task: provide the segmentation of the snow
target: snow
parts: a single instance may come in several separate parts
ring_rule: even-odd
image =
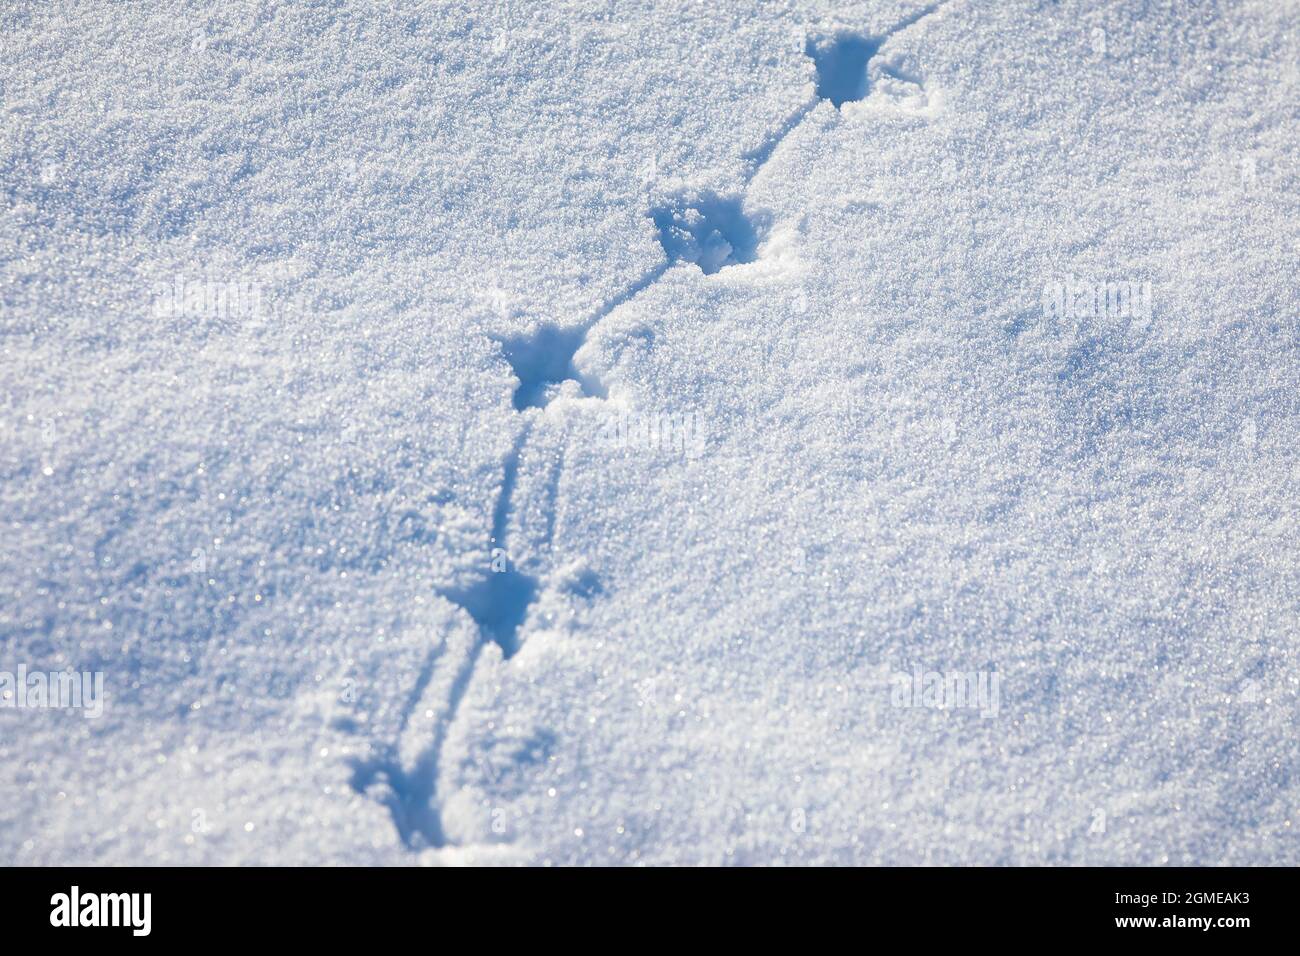
[[[18,863],[1296,864],[1297,489],[1298,3],[868,2],[248,3],[6,7],[0,68],[0,395],[0,670],[103,672],[104,715],[0,706],[0,858]]]

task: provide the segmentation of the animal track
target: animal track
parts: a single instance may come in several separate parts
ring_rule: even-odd
[[[707,275],[714,274],[725,266],[755,261],[760,238],[757,229],[743,210],[741,197],[719,197],[711,192],[696,196],[683,196],[673,203],[652,209],[651,216],[658,230],[660,241],[670,262],[682,261],[695,263]]]
[[[538,589],[537,579],[518,570],[506,546],[511,504],[523,448],[531,429],[531,424],[522,431],[505,463],[502,484],[493,517],[489,568],[469,587],[445,590],[442,595],[468,612],[483,633],[500,646],[504,657],[508,659],[518,650],[518,630]]]
[[[730,266],[755,261],[768,223],[753,218],[744,211],[744,191],[786,138],[795,131],[822,100],[839,109],[844,103],[862,99],[870,86],[868,68],[888,38],[940,9],[936,2],[878,35],[839,32],[809,36],[804,50],[816,68],[816,97],[803,105],[753,150],[742,155],[748,166],[739,194],[687,193],[648,210],[666,258],[582,321],[566,326],[550,323],[500,341],[501,350],[519,382],[511,402],[517,412],[547,407],[561,382],[575,380],[587,397],[606,398],[599,386],[583,381],[573,361],[592,329],[613,311],[647,289],[678,263],[694,263],[708,277]],[[436,789],[442,750],[485,645],[496,642],[507,660],[520,648],[519,631],[540,589],[540,578],[516,570],[506,544],[523,449],[539,418],[529,416],[504,464],[501,488],[493,513],[491,534],[492,560],[504,555],[507,565],[484,571],[471,584],[444,590],[441,595],[467,612],[474,621],[480,637],[458,658],[441,645],[430,652],[402,721],[398,744],[382,749],[380,757],[354,766],[353,788],[372,794],[388,806],[401,839],[411,848],[447,846]],[[433,683],[448,688],[430,739],[411,762],[400,759],[407,734],[423,732],[410,719]],[[569,590],[589,600],[602,593],[599,578],[587,571],[569,582]],[[550,484],[552,528],[559,475]],[[885,68],[882,74],[920,82]]]
[[[551,324],[544,324],[531,331],[502,341],[502,352],[519,382],[513,397],[514,408],[519,411],[545,407],[553,396],[552,387],[566,380],[577,381],[583,388],[583,393],[593,397],[591,390],[581,381],[572,359],[585,342],[589,331],[614,309],[630,300],[661,277],[672,263],[667,262],[655,267],[618,295],[607,302],[585,321],[575,326],[561,327]]]
[[[578,326],[565,329],[551,324],[544,324],[533,332],[514,336],[502,342],[502,352],[520,383],[513,397],[514,408],[518,411],[533,407],[544,407],[549,400],[548,387],[573,377],[572,358],[585,339],[587,327]]]
[[[761,236],[758,228],[743,211],[741,197],[719,197],[712,193],[682,196],[650,211],[667,259],[605,304],[583,323],[565,328],[549,322],[501,341],[502,352],[519,382],[512,400],[516,411],[545,407],[553,396],[553,387],[566,380],[577,381],[587,397],[599,397],[582,381],[573,364],[574,356],[586,341],[589,331],[614,309],[627,302],[660,279],[667,270],[679,262],[693,262],[708,276],[729,265],[755,261]]]
[[[817,74],[816,90],[818,97],[830,101],[837,110],[845,103],[860,100],[866,96],[869,87],[867,65],[880,49],[884,39],[849,33],[842,33],[829,37],[809,38],[804,52],[814,61]]]

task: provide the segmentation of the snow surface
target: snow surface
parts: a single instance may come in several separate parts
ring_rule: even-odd
[[[0,389],[0,669],[103,671],[108,702],[99,720],[64,710],[0,708],[0,861],[18,863],[949,863],[1299,863],[1297,528],[1300,5],[1295,2],[787,2],[627,0],[550,3],[289,2],[17,3],[0,11]],[[997,711],[898,705],[896,674],[996,674]],[[1146,315],[1062,316],[1052,290],[1077,283],[1149,289]]]

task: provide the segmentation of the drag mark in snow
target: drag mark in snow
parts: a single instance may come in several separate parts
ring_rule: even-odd
[[[766,164],[776,149],[804,120],[822,100],[822,96],[814,96],[801,106],[775,131],[770,135],[756,148],[744,154],[744,158],[748,166],[748,171],[744,181],[747,186]]]
[[[498,644],[507,660],[517,649],[517,631],[537,590],[537,578],[519,571],[509,557],[506,542],[521,454],[534,422],[528,420],[515,441],[504,462],[502,486],[494,506],[489,567],[469,586],[443,590],[440,594],[467,612],[477,624],[478,637],[459,660],[448,654],[446,641],[431,649],[401,716],[396,743],[386,747],[372,760],[353,762],[352,786],[358,793],[370,793],[388,808],[402,842],[411,849],[447,846],[436,791],[441,755],[449,729],[454,722],[481,653],[489,640]],[[433,714],[433,736],[410,764],[401,758],[402,741],[432,682],[448,666],[453,668],[442,712]]]
[[[489,567],[468,587],[443,590],[442,595],[469,613],[479,627],[481,633],[499,645],[505,658],[509,659],[518,650],[518,630],[536,593],[538,582],[535,577],[519,571],[507,548],[506,539],[521,456],[533,424],[530,420],[521,431],[505,461],[501,488],[493,515]]]
[[[566,326],[548,324],[501,341],[502,352],[519,381],[511,403],[518,412],[547,407],[561,381],[575,380],[586,397],[608,398],[600,384],[584,380],[573,360],[599,322],[660,280],[677,262],[693,262],[708,276],[728,266],[756,260],[765,224],[753,221],[744,211],[744,192],[776,152],[823,100],[837,108],[868,93],[868,65],[891,36],[938,11],[942,5],[933,3],[878,35],[843,32],[808,37],[805,50],[817,69],[817,95],[796,110],[757,147],[744,155],[747,171],[738,194],[685,193],[649,210],[666,258],[577,324]],[[492,517],[492,568],[467,586],[440,592],[474,619],[479,636],[454,666],[444,707],[435,720],[433,735],[408,770],[395,753],[425,693],[444,665],[445,645],[431,651],[402,718],[398,744],[378,759],[355,766],[353,785],[361,793],[383,783],[379,798],[388,805],[403,843],[412,848],[447,846],[436,789],[442,750],[487,642],[496,642],[507,660],[519,649],[519,630],[539,589],[538,577],[518,571],[505,545],[523,451],[537,418],[528,417],[504,462],[501,489]],[[547,521],[547,547],[553,534],[562,461],[556,466]]]
[[[440,758],[446,738],[468,686],[479,656],[486,642],[479,638],[459,662],[451,661],[455,667],[443,712],[435,715],[432,738],[409,765],[401,757],[401,738],[409,726],[422,694],[418,694],[408,706],[397,743],[384,748],[379,755],[369,760],[354,762],[351,784],[356,792],[370,795],[388,808],[400,839],[409,849],[438,848],[448,845],[436,796]],[[443,657],[441,648],[431,654],[428,672],[432,672]]]

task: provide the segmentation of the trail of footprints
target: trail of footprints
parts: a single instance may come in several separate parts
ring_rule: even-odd
[[[744,213],[744,191],[786,138],[796,130],[819,103],[828,100],[835,109],[866,96],[869,84],[868,65],[891,36],[936,12],[943,5],[936,2],[877,35],[842,32],[808,37],[805,52],[816,68],[816,92],[756,149],[744,155],[749,165],[739,194],[727,196],[705,193],[679,196],[650,210],[666,259],[575,326],[546,325],[502,342],[502,352],[519,381],[512,402],[525,421],[503,466],[503,480],[492,518],[490,566],[471,586],[439,593],[470,615],[478,635],[457,645],[454,636],[431,651],[417,679],[394,744],[381,748],[375,757],[353,763],[353,788],[381,800],[389,809],[402,841],[412,849],[449,846],[436,790],[441,753],[484,648],[494,642],[507,660],[520,648],[520,629],[542,583],[537,576],[520,571],[511,556],[508,539],[513,500],[525,447],[539,419],[534,409],[544,409],[562,382],[575,381],[585,396],[601,398],[579,374],[573,360],[592,330],[611,313],[657,282],[674,264],[692,262],[707,275],[756,259],[764,230]],[[550,482],[552,518],[559,473]],[[598,581],[586,582],[588,593],[599,591]]]

